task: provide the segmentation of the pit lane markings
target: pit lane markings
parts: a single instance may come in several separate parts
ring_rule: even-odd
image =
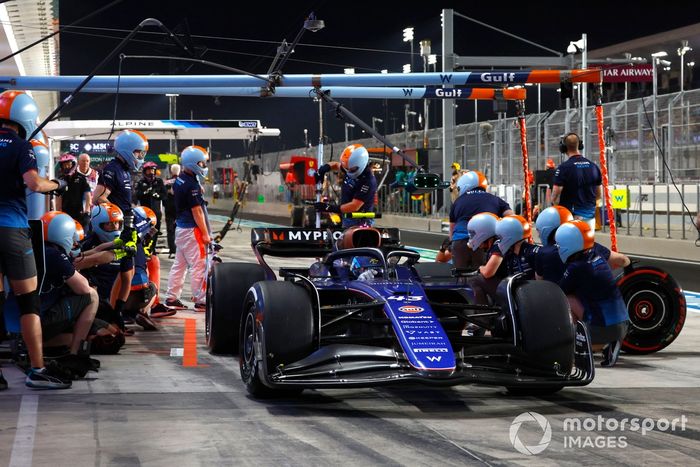
[[[21,400],[17,423],[17,428],[11,452],[9,465],[10,467],[31,466],[32,462],[38,411],[38,395],[24,395]]]

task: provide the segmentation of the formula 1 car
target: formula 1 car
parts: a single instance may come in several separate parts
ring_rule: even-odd
[[[214,353],[239,353],[241,377],[249,392],[257,397],[317,388],[382,385],[407,381],[439,385],[472,383],[503,386],[516,393],[550,393],[567,386],[582,386],[592,382],[594,371],[589,335],[583,322],[573,323],[566,298],[556,284],[543,281],[529,281],[515,275],[501,282],[496,303],[487,306],[475,304],[474,295],[464,277],[453,277],[451,266],[443,263],[421,263],[419,253],[401,246],[398,229],[379,229],[362,227],[345,230],[278,228],[251,229],[253,250],[260,264],[224,263],[215,265],[208,289],[206,324],[207,347]],[[280,280],[264,259],[268,256],[322,258],[308,268],[279,268]],[[360,257],[371,275],[359,281],[354,267]],[[483,332],[471,334],[465,330],[470,322]]]

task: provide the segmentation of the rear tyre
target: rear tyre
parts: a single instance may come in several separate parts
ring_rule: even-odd
[[[249,393],[259,398],[288,395],[301,392],[304,388],[270,388],[263,383],[266,377],[262,372],[274,373],[280,365],[292,363],[309,355],[314,349],[314,318],[312,302],[306,290],[290,282],[258,282],[246,297],[246,310],[241,319],[240,334],[240,369],[241,377]]]
[[[557,284],[547,281],[525,281],[515,287],[514,298],[517,308],[516,312],[520,330],[520,339],[523,351],[531,357],[534,364],[545,369],[555,370],[559,374],[568,374],[573,366],[575,355],[575,330],[569,309],[568,300]]]
[[[631,270],[618,279],[617,283],[628,311],[630,325],[628,333],[622,343],[622,350],[628,353],[637,354],[646,354],[656,352],[671,344],[681,332],[686,318],[686,303],[685,298],[679,285],[672,276],[660,269],[653,267],[633,265]]]
[[[248,290],[254,283],[265,279],[264,269],[259,264],[243,263],[221,263],[213,266],[213,271],[208,279],[205,324],[205,337],[207,347],[211,353],[224,354],[236,353],[238,349],[239,325],[245,299]]]

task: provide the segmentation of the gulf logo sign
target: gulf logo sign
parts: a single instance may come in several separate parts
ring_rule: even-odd
[[[424,308],[417,306],[412,305],[408,305],[406,306],[402,306],[397,309],[400,311],[406,313],[419,313],[425,310],[424,309]]]

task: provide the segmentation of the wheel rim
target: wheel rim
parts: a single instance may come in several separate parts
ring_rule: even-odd
[[[242,364],[241,373],[244,379],[250,379],[255,367],[255,348],[254,344],[255,338],[255,317],[253,312],[249,311],[246,315],[246,318],[241,339],[242,350],[241,355],[241,360]]]
[[[645,289],[636,292],[628,298],[626,305],[633,328],[641,331],[648,332],[659,328],[665,323],[668,312],[666,304],[662,296],[653,290]]]

